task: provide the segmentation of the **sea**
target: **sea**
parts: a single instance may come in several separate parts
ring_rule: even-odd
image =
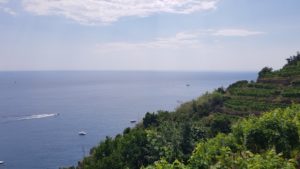
[[[154,112],[158,110],[164,110],[173,111],[182,103],[198,97],[219,87],[225,87],[238,80],[256,80],[257,72],[185,72],[131,71],[14,71],[10,72],[0,72],[0,161],[6,162],[0,165],[0,169],[57,169],[61,167],[76,165],[79,160],[88,155],[91,148],[97,145],[108,136],[112,137],[121,132],[127,127],[134,127],[135,124],[130,123],[131,120],[141,121],[146,112]],[[84,136],[78,135],[79,131],[84,131],[88,134]]]

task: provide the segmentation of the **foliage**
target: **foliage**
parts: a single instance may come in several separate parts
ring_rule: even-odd
[[[222,156],[226,156],[227,153],[231,151],[231,150],[236,151],[239,149],[239,145],[235,144],[234,138],[231,135],[227,136],[223,134],[220,134],[216,136],[216,137],[209,140],[200,142],[195,149],[195,150],[190,159],[189,164],[192,168],[208,168],[212,165],[216,163],[218,158]]]
[[[154,114],[156,113],[149,113],[148,111],[143,119],[143,125],[146,129],[147,128],[151,126],[156,126],[158,123],[158,119],[157,121],[158,115]]]
[[[197,99],[190,102],[185,103],[180,106],[176,111],[176,116],[180,116],[179,114],[188,114],[196,117],[197,118],[201,118],[207,116],[212,112],[217,112],[219,108],[223,105],[224,99],[223,94],[217,91],[215,91],[211,93],[206,93]]]
[[[192,131],[191,124],[189,123],[184,123],[182,127],[182,140],[180,144],[181,152],[182,150],[183,155],[186,155],[183,158],[184,161],[187,161],[188,157],[192,152],[194,148],[192,134],[193,134]]]
[[[238,81],[230,85],[229,84],[228,90],[229,90],[233,88],[246,86],[248,83],[248,81],[246,80],[240,80],[242,81]]]
[[[218,92],[215,92],[211,94],[207,93],[201,97],[196,100],[198,101],[193,101],[193,107],[194,113],[200,117],[206,116],[210,114],[212,112],[217,111],[220,106],[222,106],[223,102],[223,95]]]
[[[177,160],[176,160],[171,164],[170,164],[164,159],[161,160],[156,162],[155,162],[153,166],[149,166],[144,169],[191,169],[187,166],[186,166]]]
[[[239,123],[233,127],[233,132],[236,138],[246,146],[250,151],[258,153],[270,148],[275,147],[277,153],[283,153],[285,157],[289,157],[291,155],[291,151],[299,144],[299,136],[297,123],[299,122],[298,116],[296,116],[295,112],[300,112],[300,106],[295,106],[292,108],[288,108],[284,110],[280,109],[275,110],[272,112],[266,113],[260,117],[252,117],[248,119],[244,119],[241,123]]]
[[[212,134],[215,135],[219,133],[229,133],[231,130],[231,126],[232,120],[229,116],[221,115],[216,115],[216,117],[212,120],[210,125]]]
[[[181,164],[176,168],[183,169],[234,169],[240,168],[251,169],[294,169],[299,166],[296,161],[300,152],[299,148],[300,116],[300,105],[295,105],[286,109],[278,109],[264,114],[260,117],[254,117],[254,116],[241,120],[234,125],[232,133],[228,134],[219,134],[215,137],[207,140],[200,141],[197,145],[187,164]],[[174,168],[174,163],[169,163],[163,159],[146,168],[151,169],[160,169],[158,168],[170,169]]]
[[[288,78],[292,76],[296,76],[300,75],[300,63],[299,65],[300,59],[300,52],[297,52],[296,55],[291,56],[285,60],[287,60],[287,62],[283,67],[282,69],[274,71],[270,71],[270,70],[268,67],[267,69],[265,68],[261,70],[259,77],[259,79],[262,78],[273,78],[274,80],[277,78]]]
[[[263,77],[267,74],[268,74],[272,73],[273,69],[269,67],[265,67],[258,73],[259,77]]]
[[[286,59],[287,61],[287,65],[286,63],[285,67],[292,65],[297,65],[300,60],[300,52],[297,52],[297,54]]]
[[[97,147],[91,152],[92,155],[84,159],[81,167],[87,169],[93,169],[95,168],[100,169],[111,168],[109,169],[130,168],[140,168],[144,164],[148,164],[153,162],[146,157],[151,156],[147,147],[148,142],[147,135],[145,131],[140,129],[134,129],[127,133],[122,136],[119,136],[114,139],[108,137]]]
[[[289,88],[285,89],[282,93],[282,96],[287,97],[291,97],[295,98],[300,97],[300,88]]]

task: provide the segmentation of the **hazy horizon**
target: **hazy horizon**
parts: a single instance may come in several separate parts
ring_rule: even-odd
[[[300,34],[300,28],[298,8],[300,4],[299,0],[275,0],[271,1],[253,0],[178,0],[174,1],[162,0],[141,0],[137,1],[127,0],[122,1],[114,0],[88,0],[84,1],[76,0],[71,1],[67,0],[50,1],[44,0],[0,0],[0,60],[0,71],[50,71],[54,70],[73,71],[87,71],[91,70],[102,71],[223,71],[258,71],[265,66],[272,67],[277,70],[284,65],[285,59],[300,50],[300,40],[296,35]]]
[[[118,70],[117,69],[113,70],[95,70],[97,69],[91,70],[83,70],[85,69],[79,70],[71,70],[73,69],[67,70],[68,69],[64,70],[0,70],[0,72],[183,72],[183,73],[185,72],[190,73],[188,72],[194,73],[192,72],[199,73],[238,73],[255,73],[259,71],[251,70],[137,70],[131,69],[133,70],[128,69]]]

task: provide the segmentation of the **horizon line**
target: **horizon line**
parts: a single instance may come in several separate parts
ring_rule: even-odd
[[[0,70],[0,72],[213,72],[217,73],[228,72],[228,73],[233,72],[246,72],[244,73],[251,72],[257,72],[260,70],[120,70],[122,69],[118,70],[111,69],[101,70],[94,69],[88,70],[79,70],[73,69],[67,70],[59,69],[57,70]]]

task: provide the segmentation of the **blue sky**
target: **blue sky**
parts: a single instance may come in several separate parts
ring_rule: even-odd
[[[296,53],[300,48],[300,25],[299,0],[151,0],[0,0],[0,70],[159,70],[192,71],[257,71],[266,65],[279,69],[284,63],[286,58]]]

